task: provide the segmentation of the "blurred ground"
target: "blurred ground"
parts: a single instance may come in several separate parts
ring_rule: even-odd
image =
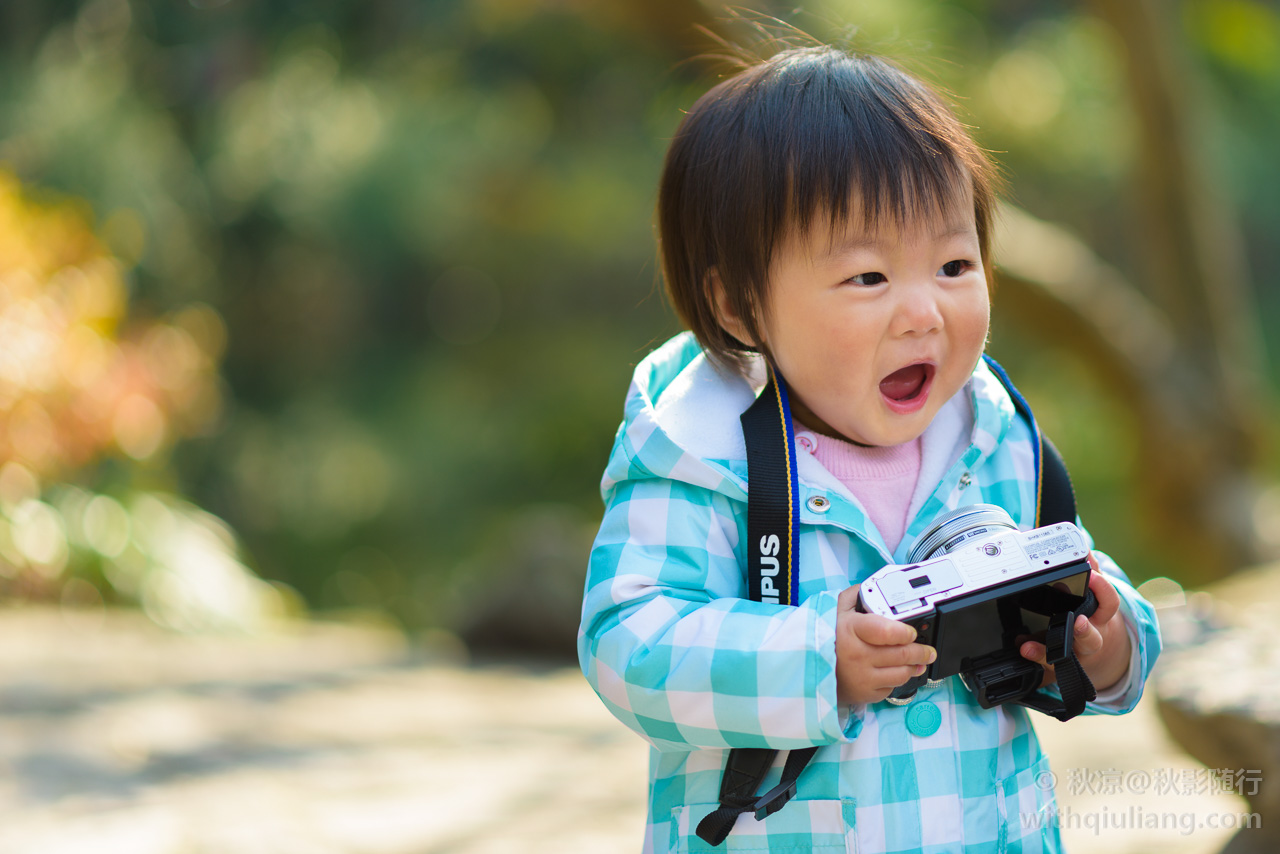
[[[639,848],[646,755],[641,741],[610,718],[574,669],[505,665],[448,666],[408,647],[397,634],[374,627],[303,623],[264,637],[191,637],[168,634],[130,612],[69,613],[24,607],[0,613],[0,851],[6,854],[475,854],[482,852],[634,852]],[[1044,721],[1043,736],[1054,763],[1067,840],[1074,852],[1198,854],[1217,851],[1232,832],[1205,825],[1233,824],[1246,805],[1236,796],[1210,793],[1203,772],[1168,743],[1149,703],[1127,718]],[[1167,812],[1177,817],[1163,831],[1131,826]],[[1141,787],[1142,773],[1169,785]]]

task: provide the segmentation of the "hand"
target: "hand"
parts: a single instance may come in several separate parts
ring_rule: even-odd
[[[1091,552],[1087,558],[1092,569],[1089,585],[1099,603],[1092,616],[1077,615],[1074,627],[1073,650],[1096,690],[1102,691],[1115,685],[1127,672],[1131,651],[1131,642],[1122,617],[1119,613],[1120,596],[1101,571],[1096,558]],[[1040,664],[1046,671],[1041,687],[1053,684],[1057,676],[1047,661],[1045,644],[1028,640],[1021,645],[1020,652],[1023,657]]]
[[[912,627],[879,615],[862,613],[855,610],[859,588],[854,585],[839,594],[836,627],[836,671],[838,700],[843,704],[858,704],[882,701],[891,694],[894,688],[925,672],[926,666],[936,660],[936,650],[932,647],[914,642],[917,635]]]

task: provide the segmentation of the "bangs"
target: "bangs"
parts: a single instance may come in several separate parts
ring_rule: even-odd
[[[772,223],[775,236],[789,227],[806,233],[817,223],[828,223],[833,232],[850,227],[872,232],[888,224],[901,230],[913,223],[940,221],[973,202],[976,181],[989,186],[989,164],[959,123],[933,92],[889,64],[862,62],[836,51],[800,51],[794,60],[779,63],[774,84],[763,88],[758,106],[761,121],[786,113],[782,146],[762,145],[762,151],[774,151],[777,161],[763,171],[774,177],[773,185],[763,189],[777,200],[767,208],[785,212],[786,222]]]
[[[826,224],[833,239],[851,229],[874,235],[887,226],[902,232],[916,225],[948,221],[958,213],[970,213],[972,180],[969,171],[947,155],[929,155],[910,145],[911,140],[880,138],[874,151],[858,150],[859,157],[839,156],[818,160],[799,152],[796,160],[788,165],[785,193],[788,214],[784,223],[778,223],[783,234],[790,228],[801,235]],[[919,157],[918,165],[895,159],[899,155],[894,149],[906,149],[902,154]],[[848,136],[831,142],[847,144]],[[870,154],[872,163],[865,162]]]

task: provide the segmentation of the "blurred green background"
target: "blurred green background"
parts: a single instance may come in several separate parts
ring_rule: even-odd
[[[748,39],[752,27],[696,0],[591,3],[584,0],[324,0],[251,3],[246,0],[22,0],[0,4],[0,430],[0,577],[6,596],[83,605],[135,600],[160,622],[180,628],[249,624],[285,611],[384,613],[410,630],[561,654],[571,649],[585,558],[600,507],[597,487],[633,364],[678,327],[660,292],[651,222],[662,152],[684,109],[715,79],[716,64],[695,58],[716,46],[697,26]],[[1147,157],[1126,85],[1123,39],[1084,4],[1043,0],[816,0],[793,7],[755,6],[817,36],[896,55],[953,91],[964,119],[1005,167],[1014,204],[1071,232],[1158,303],[1135,242],[1132,174]],[[1196,153],[1253,274],[1240,321],[1265,333],[1280,324],[1280,284],[1271,254],[1280,219],[1280,12],[1258,0],[1189,0],[1161,5],[1192,72],[1186,97]],[[1038,328],[1002,312],[999,292],[992,350],[1024,389],[1073,469],[1086,525],[1137,581],[1158,575],[1198,579],[1140,513],[1142,426],[1071,347],[1046,347]],[[1265,541],[1279,507],[1264,416],[1259,451],[1241,462],[1255,480],[1245,524]],[[1272,352],[1253,394],[1265,417],[1277,365]]]

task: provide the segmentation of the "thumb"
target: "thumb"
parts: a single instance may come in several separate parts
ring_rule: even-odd
[[[855,609],[858,599],[859,585],[853,585],[838,593],[837,608],[838,611],[845,611]]]
[[[855,634],[866,643],[874,645],[901,645],[911,643],[917,639],[917,633],[915,629],[903,623],[876,614],[861,614],[854,628]]]

